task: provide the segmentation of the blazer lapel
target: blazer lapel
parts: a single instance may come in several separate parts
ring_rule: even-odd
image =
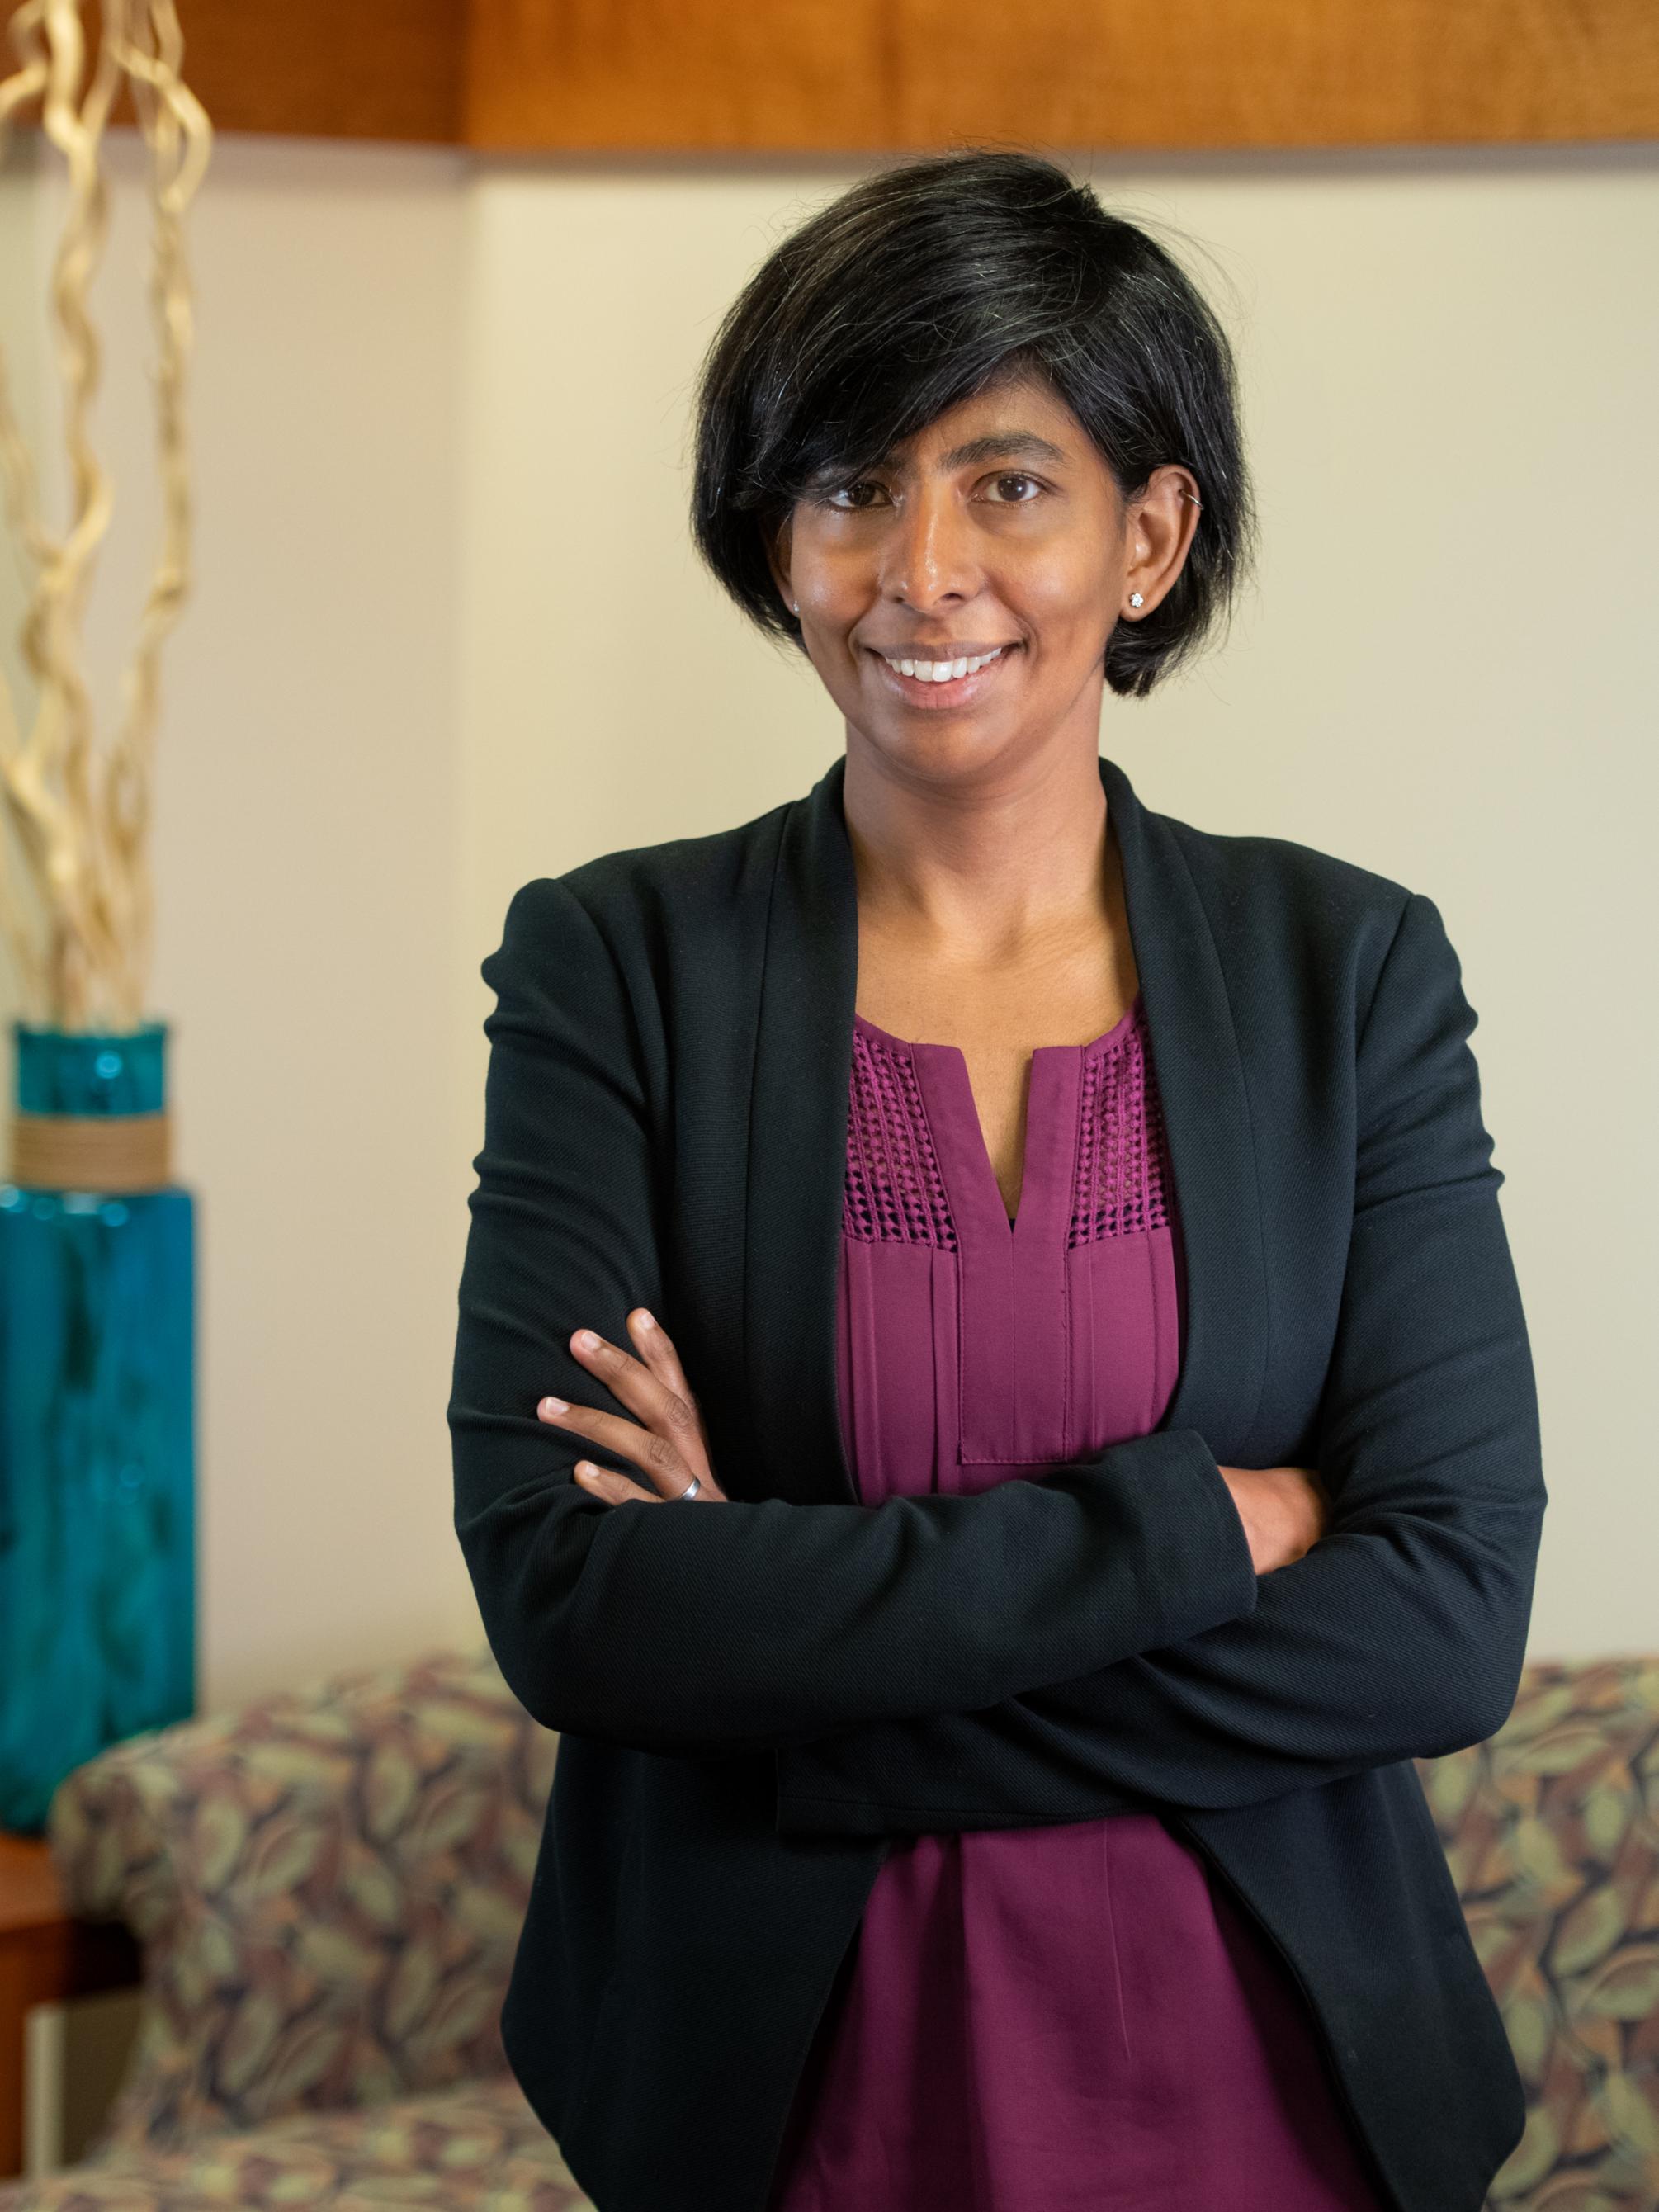
[[[856,880],[842,804],[844,755],[785,813],[769,907],[748,1139],[744,1306],[748,1390],[759,1466],[769,1471],[766,1493],[800,1504],[857,1501],[839,1427],[836,1337],[848,1097],[857,983]],[[1196,1429],[1220,1459],[1240,1449],[1253,1424],[1265,1376],[1267,1290],[1249,1100],[1231,1007],[1213,933],[1172,824],[1142,806],[1121,767],[1102,757],[1099,769],[1123,863],[1127,912],[1175,1187],[1176,1237],[1184,1285],[1184,1334],[1176,1389],[1158,1427]]]
[[[1265,1382],[1268,1299],[1254,1132],[1238,1036],[1217,943],[1174,824],[1141,805],[1122,769],[1103,756],[1100,771],[1122,860],[1126,903],[1175,1188],[1176,1243],[1186,1292],[1178,1382],[1158,1428],[1196,1430],[1224,1462],[1241,1449],[1252,1428]]]
[[[857,881],[842,805],[844,755],[784,815],[767,920],[749,1133],[744,1304],[749,1395],[759,1467],[769,1471],[768,1492],[799,1504],[858,1501],[840,1437],[836,1331],[853,1027],[857,984]]]

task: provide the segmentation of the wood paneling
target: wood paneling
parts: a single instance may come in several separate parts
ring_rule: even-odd
[[[456,143],[482,150],[556,153],[884,152],[998,142],[1079,149],[1336,148],[1651,139],[1659,136],[1659,0],[179,0],[187,77],[220,130]]]
[[[465,11],[459,0],[178,0],[185,40],[185,76],[217,128],[281,134],[451,143],[460,134],[465,42]]]
[[[217,131],[423,143],[457,143],[461,132],[466,38],[464,0],[176,0],[185,45],[183,75]],[[112,118],[120,125],[137,120],[125,94]],[[95,52],[100,32],[95,6],[88,15],[88,52]],[[0,0],[0,9],[9,15],[12,0]],[[38,103],[22,119],[38,115]]]
[[[775,0],[763,9],[724,0],[470,0],[471,58],[465,137],[472,147],[506,149],[892,149],[1007,140],[1081,149],[1268,148],[1642,138],[1659,135],[1659,8],[1655,0]]]
[[[487,149],[874,149],[902,143],[904,107],[901,61],[904,0],[471,0],[466,136],[468,143]],[[966,88],[972,80],[936,52],[927,65]],[[967,15],[994,17],[1008,0],[963,1]],[[951,32],[951,49],[963,46],[960,28]]]

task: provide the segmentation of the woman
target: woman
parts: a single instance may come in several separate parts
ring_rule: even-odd
[[[845,718],[846,750],[807,795],[729,831],[606,855],[519,891],[483,975],[498,994],[451,1397],[458,1529],[495,1653],[527,1710],[562,1735],[546,1833],[502,2021],[513,2069],[601,2212],[1474,2212],[1522,2129],[1523,2092],[1411,1761],[1482,1740],[1508,1715],[1523,1656],[1544,1492],[1532,1368],[1468,1038],[1475,1021],[1433,902],[1352,864],[1281,840],[1211,835],[1148,810],[1097,739],[1103,692],[1143,696],[1224,611],[1251,525],[1226,338],[1171,258],[1036,156],[979,152],[904,163],[860,183],[777,247],[732,308],[703,367],[694,506],[699,548],[746,613],[802,648]]]

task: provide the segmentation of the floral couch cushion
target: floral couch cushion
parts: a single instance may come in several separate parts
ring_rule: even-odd
[[[1528,2095],[1524,2138],[1494,2179],[1489,2202],[1501,2212],[1652,2212],[1659,2203],[1659,1659],[1640,1656],[1595,1662],[1531,1662],[1509,1722],[1488,1743],[1418,1765],[1480,1959],[1498,1998]]]
[[[595,2212],[509,2075],[357,2112],[293,2114],[250,2134],[207,2136],[182,2148],[118,2148],[94,2164],[12,2189],[0,2188],[0,2212],[228,2212],[228,2208],[302,2208],[302,2212],[385,2212],[388,2205],[422,2206],[443,2212]]]
[[[246,2130],[294,2111],[374,2105],[503,2072],[498,2019],[538,1850],[557,1740],[523,1712],[485,1650],[354,1672],[234,1711],[178,1723],[115,1746],[64,1779],[49,1809],[48,1832],[77,1912],[126,1919],[144,1947],[145,1995],[133,2063],[94,2148],[184,2144],[203,2131]]]

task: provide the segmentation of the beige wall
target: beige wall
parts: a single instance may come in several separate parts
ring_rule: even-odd
[[[694,564],[686,534],[686,415],[696,363],[732,293],[783,230],[858,169],[464,162],[443,153],[223,139],[191,225],[201,335],[191,419],[199,471],[201,585],[170,655],[156,833],[162,920],[154,1003],[176,1022],[181,1172],[202,1200],[204,1690],[211,1701],[472,1628],[471,1606],[450,1529],[445,1402],[471,1160],[482,1139],[483,958],[518,884],[613,848],[725,826],[807,787],[842,744],[840,724],[811,672],[750,634]],[[1532,1645],[1536,1653],[1653,1645],[1656,1509],[1634,1419],[1654,1309],[1655,1184],[1643,1156],[1659,1088],[1648,1021],[1656,639],[1651,539],[1659,453],[1648,397],[1659,381],[1659,157],[1615,154],[1088,166],[1111,205],[1196,239],[1195,265],[1239,338],[1266,539],[1261,577],[1225,645],[1152,701],[1108,701],[1101,741],[1150,803],[1210,829],[1286,835],[1378,868],[1436,898],[1460,950],[1541,1385],[1551,1495]],[[108,446],[137,532],[148,447],[140,397],[109,416]],[[112,379],[145,341],[137,281],[108,308]],[[133,605],[143,555],[109,580]]]
[[[1239,342],[1265,539],[1260,581],[1224,647],[1149,701],[1107,700],[1101,741],[1149,803],[1210,830],[1285,836],[1376,868],[1436,899],[1462,959],[1497,1163],[1539,1371],[1551,1503],[1534,1614],[1535,1653],[1659,1645],[1659,1509],[1638,1424],[1656,1309],[1656,1194],[1650,1147],[1659,1109],[1651,1006],[1659,641],[1652,517],[1659,508],[1659,156],[1332,160],[1089,169],[1115,210],[1181,232]],[[489,950],[513,887],[606,849],[726,825],[806,787],[843,743],[838,718],[811,672],[746,631],[690,555],[684,424],[696,362],[731,295],[783,229],[857,171],[566,173],[501,164],[473,185],[463,665],[463,937]]]

